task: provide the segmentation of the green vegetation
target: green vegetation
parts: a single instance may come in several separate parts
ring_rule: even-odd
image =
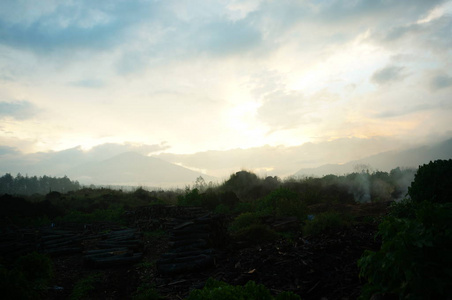
[[[308,220],[303,228],[303,235],[317,235],[324,232],[328,232],[328,231],[342,228],[351,225],[351,218],[343,214],[333,211],[326,212],[316,215],[314,219]]]
[[[6,299],[37,299],[41,298],[41,293],[48,287],[54,276],[53,264],[48,256],[34,252],[18,258],[16,262],[9,269],[2,265],[0,265],[0,289],[2,292],[2,297]]]
[[[192,190],[191,190],[187,188],[185,192],[185,195],[182,195],[178,197],[178,205],[185,206],[202,206],[203,202],[200,193],[199,195],[199,190],[196,188]]]
[[[276,177],[261,178],[251,172],[241,171],[231,175],[223,184],[216,186],[204,182],[202,178],[198,178],[193,189],[166,191],[148,191],[141,187],[129,192],[104,188],[65,188],[59,191],[44,184],[47,195],[29,194],[27,182],[51,182],[51,177],[24,177],[19,175],[15,178],[8,174],[0,178],[0,191],[16,191],[6,195],[0,195],[0,227],[57,225],[61,223],[80,223],[111,222],[117,224],[127,224],[127,211],[144,206],[176,204],[183,206],[197,206],[225,216],[230,220],[228,230],[234,240],[256,243],[265,243],[280,238],[290,239],[300,235],[313,236],[334,231],[361,222],[381,222],[378,233],[383,245],[379,251],[366,251],[358,263],[361,277],[367,281],[362,292],[362,299],[368,299],[374,294],[386,294],[405,299],[427,299],[446,298],[448,285],[452,280],[452,257],[449,252],[452,241],[452,197],[452,160],[439,160],[419,167],[418,171],[397,168],[388,173],[363,171],[341,176],[330,175],[319,178],[290,178],[283,181]],[[51,262],[47,257],[32,253],[19,259],[11,266],[0,265],[0,287],[8,298],[35,299],[43,296],[53,277]],[[251,282],[244,286],[233,286],[209,279],[204,289],[191,292],[189,299],[248,299],[260,294],[261,299],[297,299],[296,295],[288,293],[272,296],[264,286]],[[77,282],[70,299],[82,299],[88,297],[97,284],[102,278],[101,274],[90,274]],[[154,287],[144,282],[132,296],[136,299],[161,299]],[[144,238],[149,240],[163,238],[167,233],[158,230],[144,233]],[[382,219],[377,219],[386,208],[386,201],[399,200],[391,205],[389,214]],[[277,223],[286,221],[296,226],[282,229]],[[144,262],[138,268],[154,268],[153,262]],[[355,219],[356,212],[361,213],[366,209],[366,213]],[[65,177],[60,182],[74,183]],[[360,205],[370,201],[371,205]]]
[[[132,299],[137,300],[155,300],[162,299],[161,295],[157,292],[154,286],[148,283],[144,283],[139,286],[134,294]]]
[[[444,203],[452,201],[452,159],[447,160],[438,160],[421,166],[415,176],[414,181],[409,188],[408,193],[413,202],[430,201],[436,203]]]
[[[235,233],[239,231],[252,225],[261,224],[260,217],[257,213],[247,212],[248,213],[243,213],[236,217],[232,223],[230,227],[230,232]]]
[[[67,214],[61,217],[58,217],[54,220],[58,223],[67,223],[65,222],[74,223],[81,223],[106,222],[125,223],[124,216],[124,209],[121,207],[115,207],[117,208],[97,209],[92,212],[71,211]]]
[[[86,276],[77,281],[74,286],[73,290],[70,296],[70,300],[76,300],[87,299],[91,291],[95,290],[95,285],[102,280],[104,274],[100,273],[94,273]]]
[[[299,296],[290,292],[283,292],[276,296],[272,296],[268,289],[263,284],[257,284],[253,281],[250,281],[243,286],[233,286],[226,283],[209,278],[202,290],[193,290],[188,296],[187,300],[233,300],[255,299],[268,300],[296,300],[301,298]]]
[[[40,177],[34,176],[33,177],[23,176],[20,173],[15,177],[8,173],[1,177],[0,178],[0,194],[25,195],[31,195],[36,193],[41,194],[46,194],[52,191],[63,193],[71,191],[78,190],[81,188],[80,184],[76,181],[72,181],[66,176],[61,178],[45,176]]]
[[[285,188],[278,188],[258,202],[258,211],[263,215],[270,215],[274,217],[279,217],[294,216],[301,220],[305,220],[307,213],[307,209],[306,205],[302,200],[300,196],[295,192]]]
[[[396,296],[400,299],[447,299],[450,295],[450,282],[452,282],[452,256],[449,249],[452,244],[452,197],[444,195],[445,185],[450,181],[452,170],[451,161],[437,161],[420,167],[415,179],[409,190],[411,198],[393,206],[391,214],[380,224],[378,234],[382,240],[382,245],[379,251],[366,251],[358,263],[360,270],[360,276],[368,280],[362,291],[361,299],[368,299],[374,294],[391,295]],[[421,197],[426,197],[422,201]]]

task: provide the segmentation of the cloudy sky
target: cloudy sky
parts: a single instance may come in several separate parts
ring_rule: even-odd
[[[451,137],[452,130],[452,1],[430,0],[319,0],[315,1],[265,0],[186,0],[68,1],[2,0],[0,15],[0,144],[3,152],[27,153],[57,151],[78,147],[83,150],[107,143],[120,144],[148,149],[150,154],[189,154],[238,149],[292,149],[308,142],[318,144],[347,139],[372,141],[374,152],[387,150],[388,146],[380,141],[393,141],[394,145],[424,141],[432,137]]]

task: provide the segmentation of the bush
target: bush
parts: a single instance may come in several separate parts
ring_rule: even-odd
[[[230,210],[229,206],[228,206],[224,204],[220,204],[216,206],[214,210],[214,213],[218,214],[222,214],[225,215],[230,214],[231,210]]]
[[[154,300],[163,299],[153,286],[147,283],[146,283],[139,286],[134,294],[132,299],[137,300]]]
[[[263,199],[259,201],[258,208],[261,213],[271,215],[275,217],[294,216],[301,220],[305,220],[307,213],[307,208],[305,204],[301,200],[298,194],[292,191],[285,188],[279,188],[271,193]]]
[[[450,295],[450,282],[452,282],[452,255],[449,248],[452,243],[452,203],[438,204],[426,201],[417,204],[412,208],[415,214],[414,218],[398,218],[390,215],[380,224],[378,234],[382,239],[382,245],[380,250],[376,252],[367,250],[358,262],[360,270],[360,277],[366,278],[368,282],[363,288],[361,299],[369,299],[374,293],[381,294],[391,294],[396,295],[401,299],[447,299]]]
[[[178,197],[178,205],[183,206],[201,206],[202,204],[202,199],[198,189],[197,190],[196,188],[192,190],[186,189],[185,194]]]
[[[270,293],[268,289],[263,284],[257,284],[253,281],[249,281],[245,286],[233,286],[226,283],[209,278],[205,286],[202,290],[193,290],[188,296],[187,300],[236,300],[253,299],[270,300],[274,299],[281,300],[296,300],[301,298],[299,296],[290,292],[284,292],[274,297]]]
[[[263,224],[253,224],[239,230],[233,234],[234,238],[241,241],[247,241],[255,243],[263,243],[275,240],[278,236],[278,234],[267,226]]]
[[[74,286],[73,290],[70,296],[70,299],[73,300],[83,299],[87,299],[89,295],[89,293],[95,289],[95,284],[100,281],[102,277],[102,273],[96,273],[88,275],[87,276],[77,281]]]
[[[304,235],[317,235],[324,232],[343,227],[348,226],[350,222],[344,215],[337,212],[330,211],[316,215],[314,219],[307,222],[303,229]]]
[[[257,213],[247,212],[248,213],[243,213],[236,217],[232,223],[230,227],[230,231],[233,232],[233,233],[255,224],[261,224],[260,218],[258,214]]]
[[[34,289],[42,289],[46,288],[54,276],[54,272],[53,265],[51,260],[48,256],[34,252],[21,257],[16,261],[15,266],[16,270],[23,274],[26,280],[31,283]]]
[[[389,216],[392,216],[396,218],[411,218],[409,219],[415,218],[416,213],[415,209],[416,205],[414,202],[409,199],[403,199],[402,201],[391,204],[390,209]]]
[[[97,209],[90,213],[86,213],[75,210],[70,211],[69,213],[62,217],[56,218],[56,222],[84,223],[103,222],[116,222],[120,223],[124,222],[124,209],[121,207],[116,207],[118,208]]]
[[[7,270],[4,266],[0,265],[0,289],[2,298],[7,299],[39,299],[39,295],[33,288],[32,284],[25,278],[24,274],[16,270]]]
[[[48,256],[34,252],[18,258],[11,271],[0,264],[0,290],[4,299],[39,299],[40,295],[37,291],[42,291],[47,288],[54,276],[53,264]]]
[[[439,203],[452,202],[452,159],[447,160],[437,160],[419,167],[414,180],[408,190],[408,193],[414,202],[429,201]]]

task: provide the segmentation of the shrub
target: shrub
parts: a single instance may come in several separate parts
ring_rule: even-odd
[[[226,283],[209,278],[202,290],[193,290],[188,296],[187,300],[234,300],[253,299],[270,300],[274,299],[281,300],[296,300],[301,298],[299,296],[290,292],[284,292],[274,297],[270,293],[268,289],[263,284],[257,284],[253,281],[249,281],[245,286],[233,286]]]
[[[102,277],[102,273],[96,273],[88,275],[87,276],[77,281],[74,286],[73,290],[70,296],[70,299],[73,300],[84,299],[88,298],[90,292],[94,290],[95,288],[95,284],[100,281]]]
[[[62,217],[55,218],[57,222],[85,223],[100,222],[115,222],[120,223],[124,222],[124,209],[121,207],[116,207],[118,208],[97,209],[90,213],[86,213],[75,210],[70,211],[69,213]]]
[[[412,201],[409,199],[404,199],[399,202],[395,202],[391,204],[390,209],[389,216],[392,216],[396,218],[411,218],[409,219],[415,218],[416,213],[415,210],[416,204]]]
[[[31,283],[34,289],[42,289],[46,288],[54,276],[54,272],[53,265],[51,260],[48,256],[34,252],[21,257],[16,261],[15,266],[16,270],[23,274],[26,280]]]
[[[7,270],[4,266],[0,265],[0,288],[1,294],[3,299],[39,299],[39,295],[33,288],[29,281],[25,278],[24,274],[16,270]]]
[[[47,288],[54,276],[53,264],[48,256],[34,252],[18,258],[14,265],[12,270],[9,270],[0,264],[0,290],[4,299],[39,299],[40,295],[37,291],[42,291]]]
[[[156,290],[151,284],[146,283],[139,286],[134,294],[132,299],[137,300],[154,300],[163,299],[160,295]]]
[[[346,216],[337,212],[331,211],[316,215],[315,218],[307,222],[303,229],[303,233],[306,235],[317,235],[321,233],[335,229],[344,227],[349,225],[350,223]]]
[[[229,206],[228,206],[224,204],[220,204],[215,207],[214,212],[217,214],[223,214],[225,215],[230,214],[230,210]]]
[[[263,199],[259,201],[258,208],[261,213],[271,215],[275,217],[294,216],[301,220],[305,220],[307,213],[307,208],[305,204],[301,200],[298,194],[292,191],[285,188],[279,188],[271,193]]]
[[[452,159],[447,160],[438,160],[420,166],[411,185],[408,190],[408,193],[414,202],[420,202],[425,200],[439,203],[452,202]]]
[[[255,213],[249,212],[245,213],[243,213],[236,217],[232,223],[230,227],[230,231],[233,232],[233,233],[250,226],[252,225],[259,224],[261,223],[259,215]]]
[[[182,196],[182,195],[178,197],[178,205],[185,206],[201,206],[202,204],[202,199],[198,189],[194,188],[196,189],[191,190],[187,188],[185,192],[185,195]]]
[[[380,250],[376,252],[367,250],[359,260],[360,276],[366,278],[368,282],[363,288],[361,299],[369,299],[373,293],[384,294],[395,294],[401,299],[446,299],[450,294],[450,282],[452,282],[452,256],[450,252],[450,246],[452,242],[452,203],[438,204],[426,201],[414,205],[414,218],[398,218],[390,215],[380,224],[378,234],[382,239],[382,245]]]
[[[261,243],[268,242],[274,240],[278,237],[278,234],[267,226],[263,224],[253,224],[239,230],[233,234],[233,237],[241,241],[247,241],[255,243]]]

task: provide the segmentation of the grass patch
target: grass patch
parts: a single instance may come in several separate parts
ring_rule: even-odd
[[[154,286],[148,283],[142,283],[137,289],[132,298],[132,299],[137,300],[154,300],[163,299]]]
[[[146,231],[143,233],[143,237],[146,239],[157,239],[162,238],[167,236],[167,232],[164,230],[159,229],[159,230],[150,231]]]
[[[202,290],[193,290],[188,296],[187,300],[234,300],[251,299],[274,300],[272,299],[281,300],[300,300],[299,296],[291,292],[283,292],[276,296],[272,296],[269,290],[263,284],[257,284],[253,281],[249,281],[245,286],[233,286],[221,281],[219,281],[209,278]]]
[[[95,290],[95,284],[101,281],[103,277],[103,273],[95,273],[86,276],[76,282],[74,286],[73,290],[69,298],[71,300],[77,300],[84,299],[88,298],[91,291]]]
[[[313,220],[309,220],[303,228],[303,235],[316,235],[336,229],[346,227],[351,224],[351,218],[340,213],[332,211],[316,215]]]

